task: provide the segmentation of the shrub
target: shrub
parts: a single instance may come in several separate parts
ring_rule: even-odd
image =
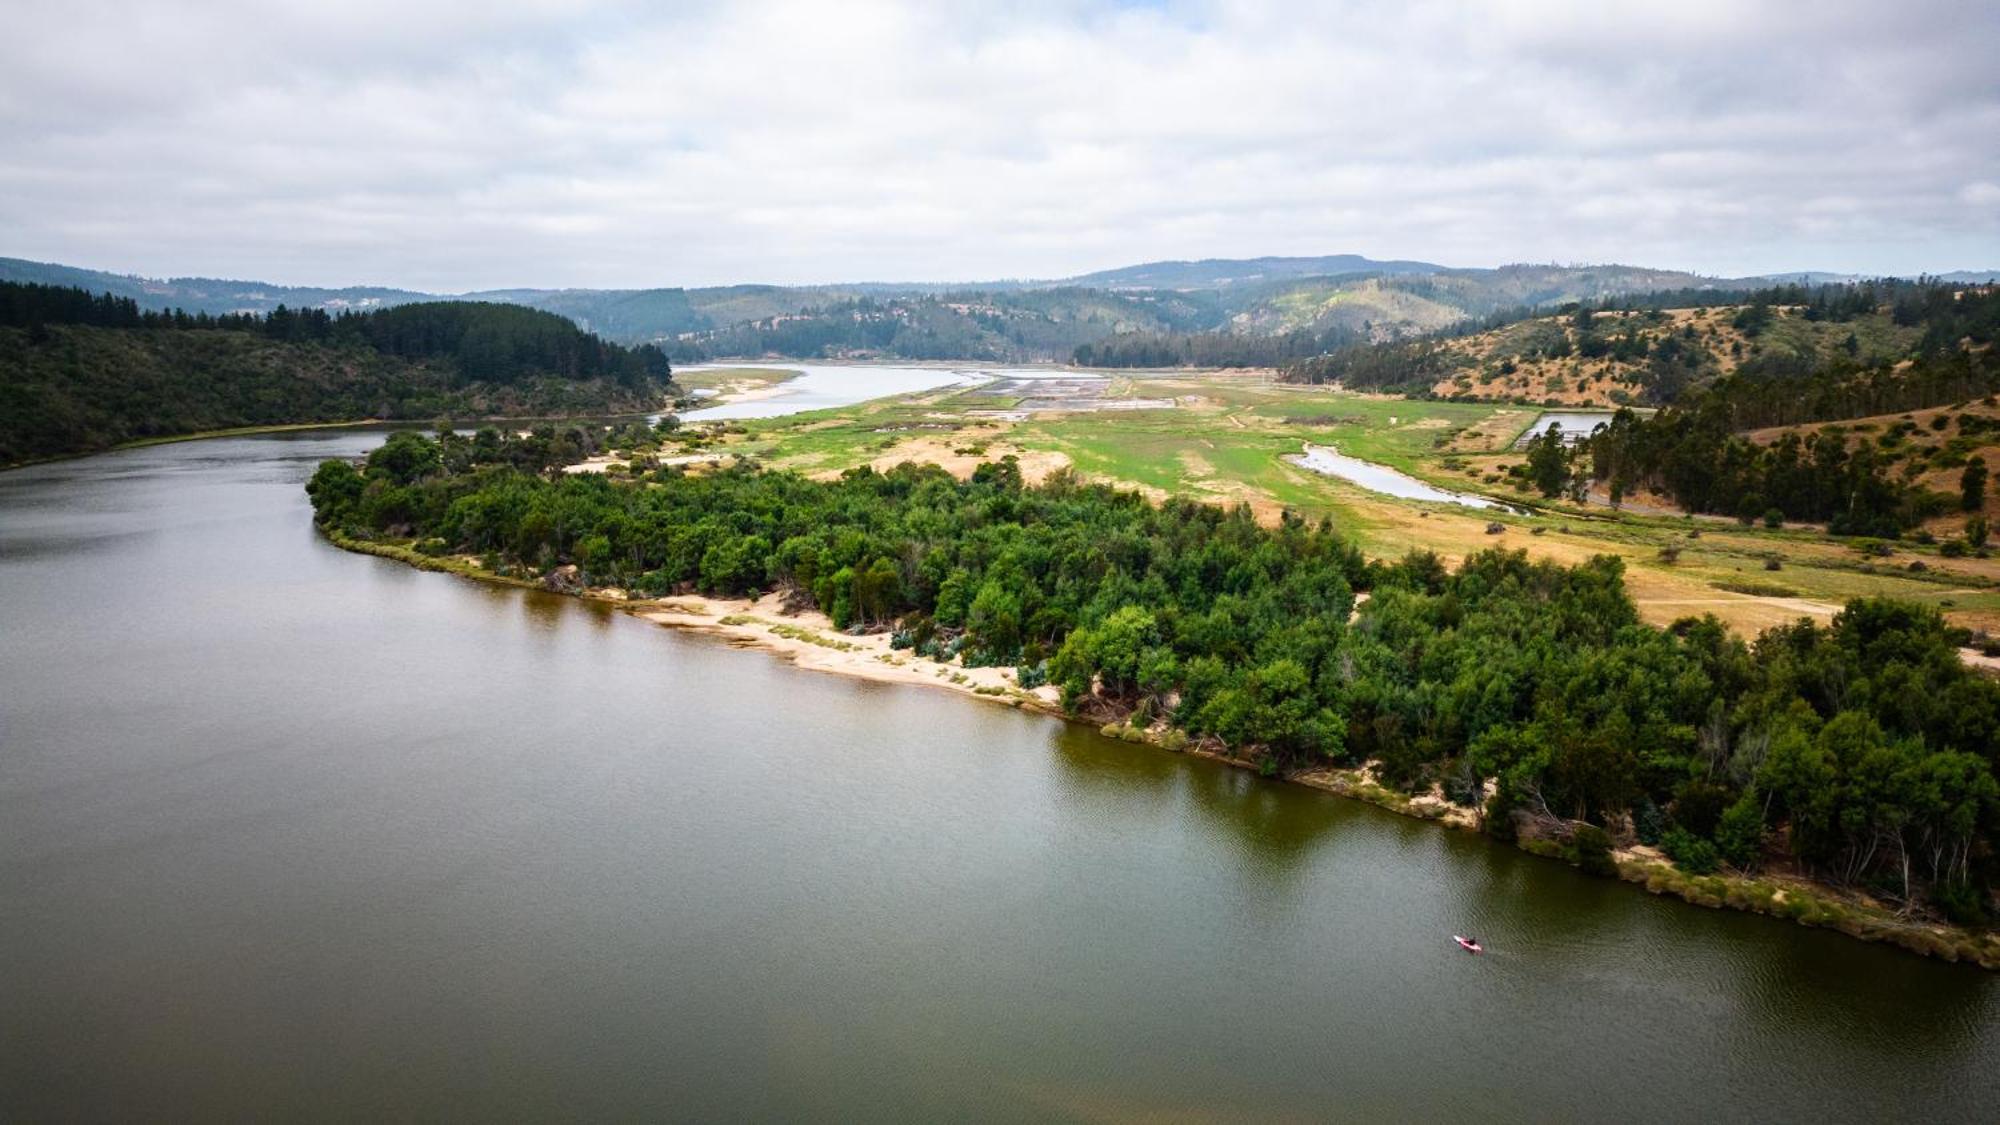
[[[1782,569],[1782,564],[1779,558],[1775,557],[1765,558],[1763,566],[1766,571],[1778,571]]]
[[[1705,875],[1715,872],[1720,865],[1720,854],[1712,842],[1677,827],[1669,830],[1662,838],[1660,846],[1678,868],[1690,874]]]
[[[1649,845],[1656,845],[1660,843],[1665,827],[1665,816],[1655,802],[1649,797],[1642,797],[1633,815],[1635,833],[1641,843]]]
[[[1987,895],[1983,888],[1967,882],[1940,883],[1934,890],[1935,904],[1948,920],[1961,925],[1984,925],[1989,919],[1987,908]]]
[[[1784,519],[1784,513],[1779,509],[1774,507],[1766,510],[1763,515],[1762,520],[1766,528],[1775,529],[1782,527]]]
[[[1735,867],[1746,872],[1754,867],[1762,850],[1764,834],[1763,809],[1762,804],[1753,792],[1746,791],[1724,813],[1716,833],[1718,853]]]
[[[1939,548],[1939,554],[1946,558],[1962,558],[1968,554],[1967,544],[1961,540],[1954,539],[1943,542]]]
[[[1618,873],[1617,864],[1611,855],[1612,843],[1607,831],[1595,825],[1586,824],[1578,827],[1572,835],[1571,844],[1578,867],[1589,874],[1615,877]]]
[[[1487,800],[1482,819],[1484,829],[1490,836],[1503,841],[1514,841],[1517,835],[1512,814],[1519,802],[1504,780],[1496,792]]]

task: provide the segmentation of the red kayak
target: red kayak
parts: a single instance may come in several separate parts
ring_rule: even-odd
[[[1483,948],[1476,939],[1454,934],[1453,939],[1455,943],[1467,952],[1475,954],[1483,953]]]

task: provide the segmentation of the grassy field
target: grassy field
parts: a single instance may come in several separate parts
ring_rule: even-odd
[[[951,389],[801,415],[736,423],[711,446],[769,465],[823,476],[866,463],[883,470],[905,460],[938,463],[959,474],[1005,454],[1020,456],[1032,480],[1065,466],[1086,477],[1137,488],[1156,498],[1180,494],[1218,503],[1247,503],[1266,522],[1290,508],[1310,518],[1330,517],[1372,556],[1392,557],[1423,548],[1454,560],[1497,544],[1573,564],[1597,554],[1616,554],[1627,563],[1629,585],[1645,617],[1657,623],[1710,612],[1748,633],[1803,616],[1827,617],[1851,597],[1884,594],[1936,603],[1962,624],[2000,631],[2000,561],[1941,558],[1934,547],[1898,543],[1883,557],[1809,528],[1765,529],[1724,520],[1612,510],[1600,504],[1549,504],[1516,489],[1500,467],[1520,462],[1508,446],[1540,413],[1534,406],[1424,401],[1273,383],[1265,374],[1217,372],[1185,375],[1152,373],[1113,378],[1094,409],[996,416],[994,399]],[[1286,459],[1309,443],[1329,446],[1456,491],[1479,491],[1523,509],[1499,512],[1393,498],[1305,470]],[[1172,401],[1172,408],[1127,410],[1104,408],[1136,399]]]

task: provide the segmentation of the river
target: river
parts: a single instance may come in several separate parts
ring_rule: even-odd
[[[345,431],[215,440],[116,453],[0,474],[0,1099],[7,1119],[763,1119],[1978,1120],[2000,1099],[2000,997],[1993,975],[1751,915],[1706,911],[1357,803],[943,692],[843,681],[574,600],[488,586],[335,550],[315,536],[300,485],[320,459],[365,451],[381,434]],[[1451,933],[1477,933],[1491,953],[1459,954]]]

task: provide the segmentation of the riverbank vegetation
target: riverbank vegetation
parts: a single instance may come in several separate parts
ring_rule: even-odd
[[[328,461],[309,485],[319,522],[341,535],[482,560],[485,569],[537,574],[573,564],[586,582],[657,595],[689,590],[729,596],[782,589],[847,629],[894,630],[897,644],[962,664],[1014,666],[1020,684],[1055,683],[1076,712],[1165,724],[1279,773],[1371,761],[1383,784],[1476,808],[1495,834],[1572,838],[1587,824],[1620,841],[1656,844],[1687,874],[1784,869],[1868,892],[1905,910],[1979,925],[1989,916],[1999,813],[2000,687],[1959,662],[1956,634],[1934,608],[1886,599],[1857,599],[1827,625],[1798,620],[1745,642],[1711,618],[1687,618],[1664,630],[1641,623],[1615,557],[1564,565],[1494,548],[1452,567],[1423,552],[1389,563],[1368,560],[1328,523],[1287,516],[1267,528],[1249,513],[1178,499],[1163,503],[1059,473],[1031,488],[1010,461],[984,464],[963,482],[936,468],[857,469],[827,481],[742,467],[692,475],[669,467],[620,482],[514,458],[509,438],[397,436],[361,466]]]
[[[0,464],[89,451],[133,441],[211,430],[320,421],[597,414],[659,409],[676,393],[668,360],[657,348],[610,345],[553,314],[512,306],[471,302],[412,304],[366,313],[276,310],[267,316],[143,312],[129,299],[49,286],[0,283]]]

